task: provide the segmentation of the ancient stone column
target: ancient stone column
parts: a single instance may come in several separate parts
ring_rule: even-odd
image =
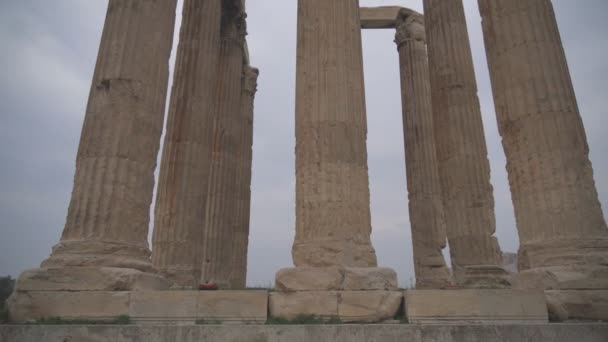
[[[61,240],[53,249],[51,256],[42,263],[42,269],[24,273],[20,284],[25,286],[29,276],[39,282],[39,289],[88,290],[125,290],[137,288],[158,288],[162,282],[151,263],[148,242],[149,211],[154,187],[154,173],[163,123],[169,71],[168,63],[172,45],[176,5],[176,1],[110,0],[78,150],[73,191]],[[145,278],[153,282],[141,281]]]
[[[209,173],[205,219],[199,246],[200,259],[202,263],[200,284],[215,284],[222,288],[230,288],[234,243],[234,235],[237,224],[237,216],[238,188],[237,183],[238,153],[241,130],[241,89],[243,66],[243,54],[244,38],[246,33],[245,16],[239,7],[229,6],[225,1],[222,12],[220,52],[217,67],[218,77],[215,87],[213,111],[214,115],[212,123],[211,161]]]
[[[353,268],[363,269],[361,278],[366,278],[366,272],[375,272],[379,279],[387,281],[377,286],[382,289],[396,287],[396,275],[393,270],[377,268],[376,256],[370,240],[371,228],[366,140],[367,134],[359,5],[357,0],[336,1],[316,0],[300,0],[298,7],[298,27],[296,89],[296,234],[292,252],[295,268],[279,270],[276,277],[276,287],[280,290],[306,289],[314,290],[344,289],[348,278],[344,273]]]
[[[519,255],[519,269],[525,273],[544,274],[544,288],[563,289],[608,289],[608,231],[596,190],[586,137],[551,1],[547,0],[528,1],[478,0],[482,16],[484,36],[491,77],[497,117],[507,160],[507,167],[521,245]]]
[[[244,64],[241,82],[240,116],[237,121],[239,130],[237,136],[238,140],[237,149],[236,204],[235,218],[236,224],[233,239],[233,251],[232,258],[233,262],[231,280],[231,288],[236,289],[246,287],[247,260],[250,220],[251,187],[252,165],[253,126],[254,112],[254,99],[257,88],[257,79],[260,72],[256,69]]]
[[[222,0],[199,1],[195,0],[185,0],[175,71],[160,171],[155,213],[155,221],[153,239],[153,263],[177,287],[189,288],[197,285],[200,277],[201,261],[197,254],[204,225],[211,154],[213,108],[219,58]]]
[[[395,42],[399,52],[406,164],[410,219],[412,234],[416,283],[416,288],[442,288],[451,284],[451,278],[442,251],[446,246],[446,226],[437,163],[428,63],[423,15],[403,8],[399,13]]]
[[[500,267],[502,254],[495,236],[495,223],[493,190],[490,180],[490,170],[475,77],[474,69],[462,0],[424,0],[425,23],[428,47],[435,132],[439,170],[447,225],[447,233],[455,279],[458,284],[470,287],[492,287],[507,286],[507,281],[501,277],[507,273]]]

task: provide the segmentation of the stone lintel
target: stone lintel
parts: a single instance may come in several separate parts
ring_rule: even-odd
[[[378,7],[360,7],[360,15],[361,25],[363,29],[385,29],[396,28],[398,16],[401,11],[409,11],[413,13],[418,13],[414,11],[400,6],[382,6]]]
[[[262,323],[267,320],[268,304],[268,291],[83,291],[79,292],[63,291],[29,291],[14,293],[8,301],[11,320],[16,323],[20,323],[39,320],[45,318],[57,317],[65,320],[98,321],[110,321],[127,314],[135,323],[156,324],[168,323],[187,324],[204,321],[210,323]]]
[[[486,290],[478,289],[470,290],[465,290],[409,290],[405,292],[405,307],[407,319],[411,323],[431,324],[446,323],[469,324],[514,324],[537,323],[548,323],[547,305],[543,291],[539,290]]]

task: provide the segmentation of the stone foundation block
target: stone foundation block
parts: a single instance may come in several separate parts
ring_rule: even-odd
[[[102,321],[113,320],[122,315],[127,315],[129,311],[130,292],[89,291],[81,292],[39,291],[32,291],[30,292],[16,292],[8,299],[8,304],[11,321],[18,322],[26,322],[49,318],[59,317],[66,320],[79,320]]]
[[[488,290],[477,289],[473,290],[411,290],[405,292],[405,306],[407,319],[411,323],[451,323],[466,324],[473,323],[496,324],[543,323],[548,321],[547,305],[542,291],[530,290]]]
[[[203,291],[198,293],[197,300],[197,316],[198,320],[209,321],[214,322],[218,321],[234,323],[263,323],[267,320],[268,308],[268,291]]]
[[[300,291],[296,292],[274,292],[270,294],[269,303],[269,311],[271,316],[292,320],[300,316],[314,316],[325,319],[337,318],[345,322],[377,322],[392,319],[397,315],[403,299],[402,293],[398,291]]]
[[[350,291],[373,290],[383,290],[390,291],[397,290],[397,276],[394,270],[387,268],[360,268],[348,267],[344,268],[334,267],[295,267],[282,269],[277,272],[275,284],[276,288],[281,291]]]
[[[130,293],[130,297],[129,314],[133,320],[139,323],[156,323],[169,320],[180,323],[195,323],[197,315],[197,306],[198,292],[192,291],[139,291]]]

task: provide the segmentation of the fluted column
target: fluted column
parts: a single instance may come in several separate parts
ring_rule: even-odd
[[[174,80],[162,158],[155,212],[155,221],[153,239],[153,261],[155,266],[178,287],[189,287],[196,286],[200,277],[201,260],[198,254],[201,236],[205,221],[205,215],[211,154],[213,106],[216,84],[220,44],[220,36],[222,0],[184,0],[183,18],[178,49]]]
[[[424,8],[431,80],[432,100],[439,172],[446,214],[447,232],[455,278],[459,284],[470,287],[495,287],[508,285],[499,277],[506,272],[500,268],[502,256],[495,234],[495,223],[493,190],[490,180],[490,170],[475,77],[470,45],[462,0],[424,0]]]
[[[366,141],[367,133],[363,75],[361,38],[358,0],[331,1],[323,0],[299,0],[298,5],[298,32],[296,98],[296,234],[292,257],[296,266],[331,266],[335,265],[369,267],[376,265],[376,256],[370,240],[371,228]]]
[[[243,47],[246,31],[244,14],[239,8],[229,6],[224,2],[222,13],[220,55],[217,67],[218,79],[215,86],[214,115],[212,124],[211,163],[209,174],[205,220],[200,241],[201,284],[215,283],[221,288],[229,288],[233,262],[234,236],[237,224],[237,217],[236,213],[238,196],[237,177],[238,147],[241,131],[239,127],[241,118],[241,83],[243,68]]]
[[[54,247],[52,255],[43,263],[43,267],[84,266],[128,268],[149,272],[153,270],[148,243],[149,208],[151,203],[154,185],[154,173],[162,129],[169,72],[168,63],[171,51],[175,17],[176,1],[110,0],[109,4],[78,150],[73,190],[66,221],[60,243]]]
[[[406,164],[410,219],[412,234],[416,283],[416,288],[440,288],[450,285],[451,279],[442,251],[446,246],[446,226],[437,164],[428,62],[423,15],[403,8],[399,13],[395,42],[399,52]]]
[[[235,219],[236,223],[233,240],[233,251],[232,258],[233,262],[231,280],[231,288],[237,289],[246,287],[248,244],[249,238],[251,191],[252,165],[253,128],[254,112],[254,100],[257,89],[257,79],[260,72],[256,69],[244,64],[241,83],[240,115],[237,122],[238,126],[237,165],[237,169],[236,186],[237,186]]]
[[[608,273],[582,269],[608,265],[608,231],[596,190],[586,137],[551,1],[547,0],[523,1],[495,0],[480,0],[479,5],[483,20],[483,28],[499,127],[507,160],[507,167],[521,245],[519,256],[520,271],[533,270],[545,267],[576,267],[578,271],[571,270],[564,279],[557,273],[557,278],[572,285],[575,276],[586,280],[577,287],[593,288],[602,283],[603,288],[608,287]]]

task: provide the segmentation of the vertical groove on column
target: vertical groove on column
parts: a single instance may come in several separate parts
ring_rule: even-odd
[[[178,287],[189,287],[197,285],[200,272],[200,261],[196,252],[205,220],[204,216],[207,196],[207,185],[211,153],[210,149],[212,108],[219,54],[219,45],[221,13],[221,0],[198,1],[194,0],[184,0],[183,18],[167,127],[163,151],[155,213],[155,227],[153,237],[153,261],[155,266]]]
[[[466,273],[476,268],[484,272],[479,267],[489,270],[501,271],[502,255],[495,236],[495,224],[493,190],[490,180],[490,170],[482,122],[472,58],[462,0],[424,0],[425,19],[428,44],[435,131],[440,178],[446,215],[447,232],[456,280],[460,283],[467,282]]]
[[[129,2],[110,0],[82,131],[76,163],[73,192],[61,241],[55,248],[50,258],[42,264],[46,267],[69,266],[101,266],[134,268],[146,271],[152,270],[147,239],[149,219],[149,209],[152,199],[157,154],[159,147],[169,73],[168,63],[171,50],[175,18],[176,1],[154,2],[135,0]]]
[[[520,265],[523,269],[547,266],[562,266],[568,264],[606,263],[608,259],[608,232],[596,190],[587,142],[553,8],[550,0],[528,1],[496,1],[478,0],[482,16],[485,42],[499,127],[507,160],[507,167],[521,245],[520,250]]]
[[[446,246],[446,227],[437,164],[428,62],[426,49],[423,17],[418,13],[404,9],[399,14],[395,41],[398,47],[400,63],[403,116],[409,207],[414,253],[416,280],[416,288],[443,288],[452,282],[442,252]]]
[[[236,189],[237,175],[237,143],[240,138],[239,122],[240,116],[241,83],[243,68],[243,48],[245,32],[244,14],[237,9],[225,5],[222,15],[222,26],[219,63],[217,67],[218,73],[218,79],[215,89],[215,95],[211,165],[208,186],[208,195],[203,234],[200,239],[201,283],[214,283],[223,288],[231,287],[231,277],[233,273],[233,265],[234,235],[236,228],[237,193]]]
[[[359,11],[358,0],[336,1],[314,0],[300,0],[298,5],[297,97],[296,102],[296,237],[292,253],[296,266],[330,266],[335,265],[369,267],[376,265],[376,256],[370,241],[371,227],[366,142],[367,135]]]

